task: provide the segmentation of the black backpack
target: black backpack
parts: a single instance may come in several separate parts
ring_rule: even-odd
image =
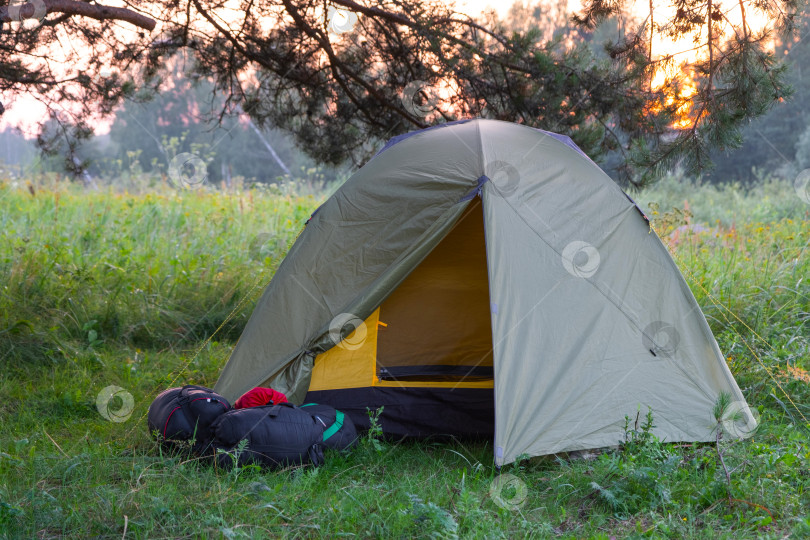
[[[356,428],[352,420],[342,412],[328,405],[312,403],[307,403],[300,406],[304,409],[318,421],[324,427],[323,440],[323,445],[328,448],[340,450],[345,450],[354,446],[357,442],[358,436]]]
[[[209,445],[212,437],[211,424],[219,417],[231,409],[231,405],[225,398],[208,388],[195,385],[187,385],[180,388],[172,388],[164,391],[157,396],[150,406],[147,418],[150,433],[157,436],[158,441],[166,448],[191,450],[198,453],[204,453]]]
[[[272,468],[294,465],[308,464],[319,465],[323,463],[323,436],[324,430],[322,424],[306,411],[290,403],[277,404],[233,410],[220,416],[211,427],[213,436],[212,448],[217,450],[216,462],[225,469],[237,465],[259,464]],[[242,440],[246,440],[246,446],[239,447]]]

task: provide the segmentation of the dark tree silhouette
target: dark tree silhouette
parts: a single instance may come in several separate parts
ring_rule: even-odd
[[[572,19],[580,35],[548,41],[537,27],[511,31],[495,21],[477,21],[436,0],[244,0],[237,11],[222,0],[145,2],[117,11],[93,3],[32,0],[19,13],[40,18],[39,23],[7,23],[3,29],[0,92],[31,92],[50,104],[74,103],[72,135],[85,136],[92,113],[108,113],[123,97],[136,97],[158,87],[164,61],[179,50],[194,53],[196,76],[212,79],[225,98],[222,115],[242,109],[260,126],[278,126],[291,132],[301,146],[316,159],[331,164],[367,158],[380,141],[406,131],[456,119],[479,116],[519,122],[570,135],[594,160],[618,152],[618,175],[624,180],[642,184],[678,162],[694,172],[710,165],[709,151],[740,145],[740,128],[787,94],[783,67],[767,48],[775,32],[789,35],[799,2],[742,0],[721,6],[718,1],[677,0],[675,14],[667,20],[634,21],[627,14],[622,0],[592,0]],[[691,81],[680,73],[654,86],[655,72],[678,58],[660,55],[650,47],[651,37],[661,33],[675,37],[692,36],[701,58],[691,64]],[[621,18],[621,37],[598,55],[581,39],[609,19]],[[745,15],[755,10],[771,17],[769,28],[753,29]],[[742,13],[742,22],[733,23],[727,13],[734,8]],[[693,94],[680,91],[687,82],[697,88]],[[9,22],[11,9],[3,8],[0,18]]]

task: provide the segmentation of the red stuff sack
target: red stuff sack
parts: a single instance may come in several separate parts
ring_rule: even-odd
[[[260,387],[256,387],[246,393],[235,401],[233,408],[238,409],[261,406],[273,404],[288,403],[286,395],[271,388]]]

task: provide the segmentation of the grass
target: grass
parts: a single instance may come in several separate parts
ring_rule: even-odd
[[[624,444],[591,460],[550,457],[522,461],[496,473],[492,466],[492,442],[426,440],[413,442],[374,441],[369,435],[351,455],[332,453],[322,468],[268,472],[249,467],[227,471],[161,453],[146,432],[145,413],[152,398],[164,387],[186,383],[213,385],[260,292],[321,197],[292,191],[176,192],[159,187],[134,193],[84,193],[55,181],[36,179],[31,186],[0,183],[0,538],[325,537],[341,536],[446,538],[537,537],[801,537],[810,535],[810,451],[805,418],[810,418],[810,273],[808,209],[788,185],[773,182],[741,195],[730,189],[668,181],[634,197],[644,205],[659,201],[658,228],[665,233],[749,403],[762,417],[753,438],[695,445],[661,443],[643,425],[629,430]],[[108,422],[97,412],[96,395],[113,384],[133,395],[135,410],[125,422]],[[681,208],[687,199],[693,227],[679,229],[671,205]],[[731,472],[728,485],[718,451]],[[206,342],[233,310],[234,317]]]
[[[674,173],[642,192],[630,194],[642,207],[648,208],[650,202],[656,202],[667,208],[682,208],[686,206],[693,214],[695,223],[719,224],[725,227],[760,222],[775,222],[782,219],[805,220],[810,218],[810,206],[801,199],[791,183],[777,178],[767,177],[757,183],[746,186],[736,183],[714,185],[683,177],[680,173]]]
[[[263,288],[317,203],[315,197],[253,191],[217,197],[200,192],[177,192],[167,189],[141,195],[107,192],[85,194],[57,184],[48,188],[12,189],[3,186],[0,196],[2,243],[0,261],[4,279],[4,298],[0,303],[0,337],[0,355],[9,354],[15,361],[68,358],[77,344],[124,343],[137,347],[163,348],[200,341],[217,329],[242,298]],[[219,338],[236,339],[250,311],[241,310],[238,317],[219,334]]]

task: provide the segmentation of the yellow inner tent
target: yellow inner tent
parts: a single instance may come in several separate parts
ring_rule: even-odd
[[[309,391],[381,386],[412,387],[493,388],[492,368],[493,364],[491,322],[483,216],[480,199],[475,197],[454,228],[382,304],[350,335],[338,345],[315,357]]]

